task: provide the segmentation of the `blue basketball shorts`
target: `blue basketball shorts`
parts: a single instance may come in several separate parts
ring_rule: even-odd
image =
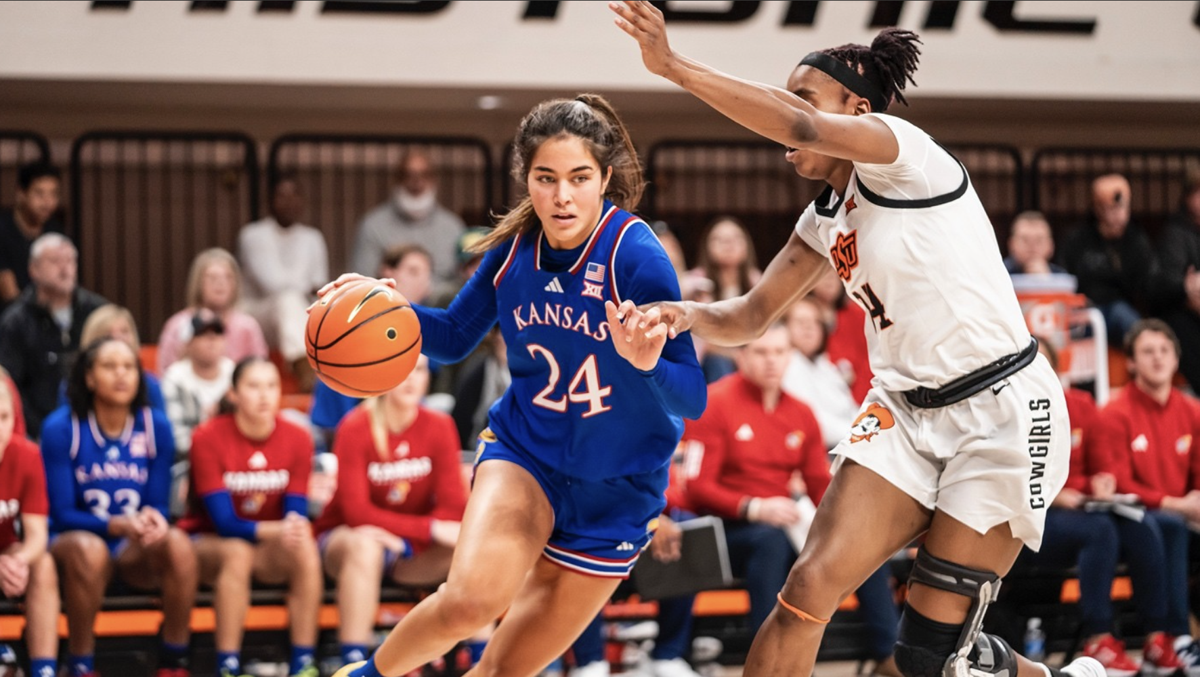
[[[573,477],[562,473],[534,458],[529,453],[484,434],[475,466],[491,460],[509,461],[525,469],[536,479],[550,502],[555,518],[553,531],[542,555],[561,567],[587,575],[610,578],[628,578],[641,552],[649,543],[666,503],[665,496],[668,480],[668,465],[648,473],[595,480]]]

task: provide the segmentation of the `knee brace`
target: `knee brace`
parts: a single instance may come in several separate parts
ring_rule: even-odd
[[[910,583],[914,582],[968,597],[971,601],[965,622],[960,626],[935,622],[922,616],[910,607],[906,608],[896,652],[897,663],[908,677],[938,677],[931,671],[936,664],[939,677],[1016,677],[1016,656],[1006,642],[998,637],[980,633],[986,608],[997,599],[1001,580],[996,573],[976,570],[933,557],[922,547],[918,552],[910,578]]]

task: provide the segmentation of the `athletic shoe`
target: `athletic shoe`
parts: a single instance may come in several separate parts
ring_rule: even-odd
[[[1173,646],[1173,640],[1165,632],[1157,632],[1149,636],[1144,645],[1142,671],[1150,675],[1156,675],[1163,677],[1173,674],[1184,667]]]
[[[611,669],[609,663],[604,660],[600,660],[591,662],[583,666],[573,668],[569,673],[569,677],[609,677],[611,673]]]
[[[1071,677],[1106,677],[1107,674],[1103,665],[1095,659],[1087,656],[1081,656],[1060,670]]]
[[[1200,641],[1194,640],[1188,636],[1181,636],[1176,638],[1174,646],[1177,655],[1185,670],[1188,677],[1200,677]]]
[[[687,661],[681,658],[666,660],[653,660],[651,664],[651,672],[654,677],[699,677],[698,673],[694,671]]]
[[[318,666],[314,663],[309,663],[299,671],[289,677],[320,677],[320,671]]]
[[[220,677],[253,677],[252,675],[246,674],[239,674],[225,668],[222,668],[219,673]]]
[[[1105,634],[1099,638],[1089,642],[1083,647],[1083,655],[1095,659],[1103,666],[1108,677],[1131,677],[1140,671],[1139,664],[1126,653],[1124,642],[1118,640],[1110,634]]]
[[[366,664],[366,661],[359,661],[347,664],[338,669],[333,675],[332,677],[346,677],[354,670],[361,667]]]

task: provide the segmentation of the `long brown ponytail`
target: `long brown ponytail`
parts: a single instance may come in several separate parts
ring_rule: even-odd
[[[611,104],[601,95],[585,93],[571,99],[557,99],[544,102],[535,107],[520,123],[514,145],[512,177],[522,185],[527,179],[530,161],[545,141],[566,136],[573,136],[583,140],[602,170],[612,167],[612,175],[604,195],[622,209],[631,210],[636,207],[644,188],[641,164],[627,130]],[[540,225],[531,200],[527,195],[510,211],[501,218],[493,231],[469,248],[473,253],[485,252],[521,233],[531,230]]]

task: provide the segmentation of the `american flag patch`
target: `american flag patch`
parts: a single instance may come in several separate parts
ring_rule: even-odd
[[[584,277],[587,280],[599,283],[603,282],[605,273],[605,266],[597,263],[588,262]]]

